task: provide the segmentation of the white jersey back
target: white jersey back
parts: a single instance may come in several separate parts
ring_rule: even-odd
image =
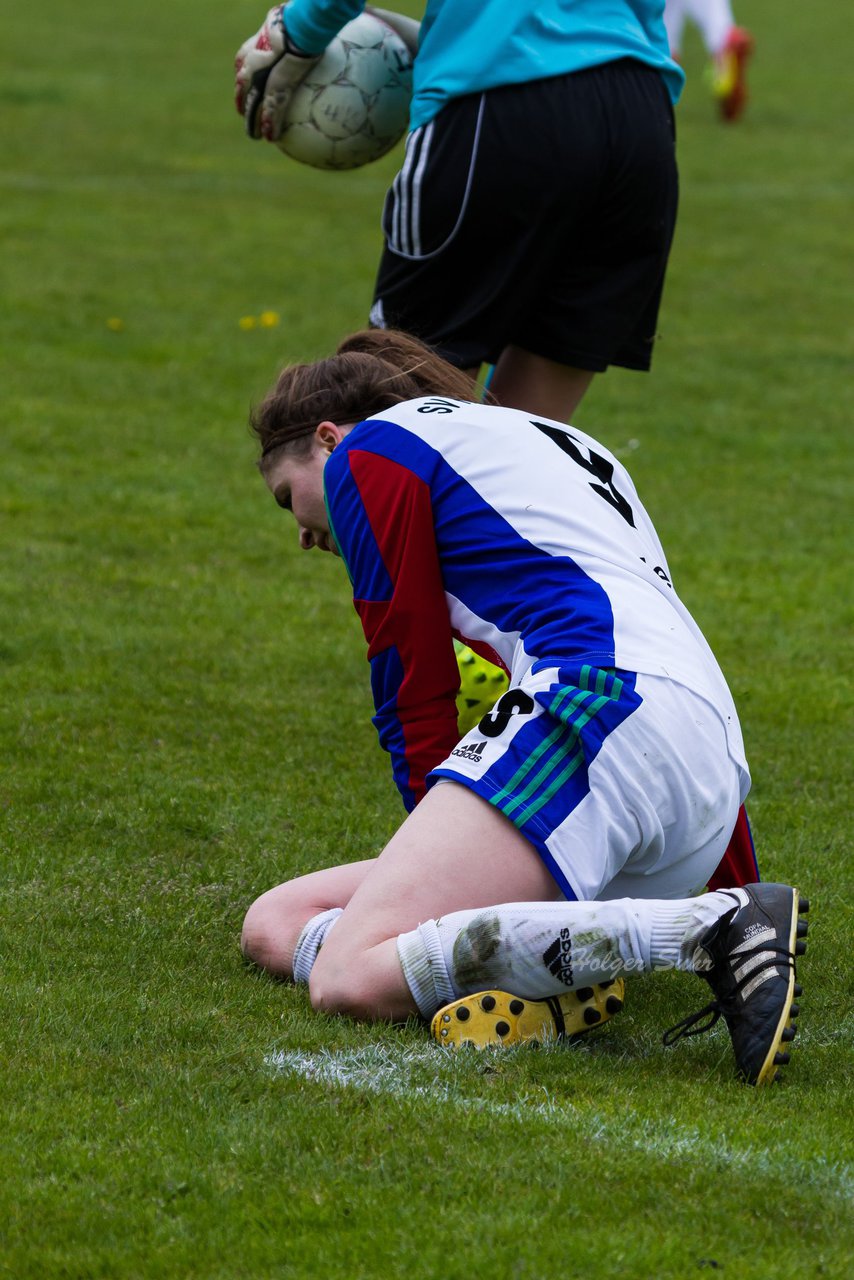
[[[506,665],[515,683],[537,663],[589,663],[666,677],[696,691],[716,709],[726,726],[732,756],[746,771],[742,738],[729,689],[707,642],[675,591],[661,543],[624,465],[596,440],[576,428],[514,410],[431,397],[400,404],[357,426],[348,438],[348,448],[374,452],[405,465],[429,485],[438,553],[452,627],[462,635],[489,645]]]

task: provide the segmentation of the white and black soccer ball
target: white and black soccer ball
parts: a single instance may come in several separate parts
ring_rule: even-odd
[[[413,57],[404,42],[383,20],[364,12],[347,24],[331,42],[316,65],[295,91],[286,114],[286,125],[277,146],[296,160],[321,169],[350,169],[378,160],[399,141],[407,127],[412,90]]]

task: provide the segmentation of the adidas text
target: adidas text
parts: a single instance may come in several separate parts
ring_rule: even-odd
[[[471,743],[455,748],[451,753],[452,756],[457,756],[477,763],[481,762],[482,754],[486,747],[486,741],[476,743]]]
[[[573,979],[573,969],[571,959],[571,939],[570,930],[564,926],[561,930],[559,935],[543,954],[543,962],[552,974],[568,987],[572,987]]]

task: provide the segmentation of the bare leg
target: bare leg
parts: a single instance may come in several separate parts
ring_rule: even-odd
[[[309,985],[313,1007],[360,1018],[400,1020],[417,1012],[397,955],[396,936],[446,912],[510,901],[546,901],[561,898],[558,887],[534,849],[505,816],[464,786],[445,780],[434,787],[402,825],[359,884],[334,928],[329,933],[312,971]]]
[[[297,940],[305,924],[316,915],[333,907],[345,907],[376,860],[370,859],[326,869],[305,875],[279,885],[260,896],[250,907],[245,917],[241,939],[241,948],[245,957],[276,976],[289,978],[293,977],[293,955]]]
[[[497,363],[490,390],[500,404],[563,422],[569,422],[594,377],[593,372],[567,366],[534,354],[511,344],[504,349]]]

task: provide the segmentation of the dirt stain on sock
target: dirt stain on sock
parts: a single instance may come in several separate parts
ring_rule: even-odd
[[[453,947],[453,962],[456,984],[460,990],[475,989],[489,980],[489,963],[498,951],[500,940],[500,919],[496,916],[480,915],[470,922],[458,935]]]
[[[572,932],[573,956],[578,969],[584,968],[589,970],[600,968],[607,973],[618,972],[622,963],[617,940],[606,933],[603,929],[594,928],[586,930]]]

